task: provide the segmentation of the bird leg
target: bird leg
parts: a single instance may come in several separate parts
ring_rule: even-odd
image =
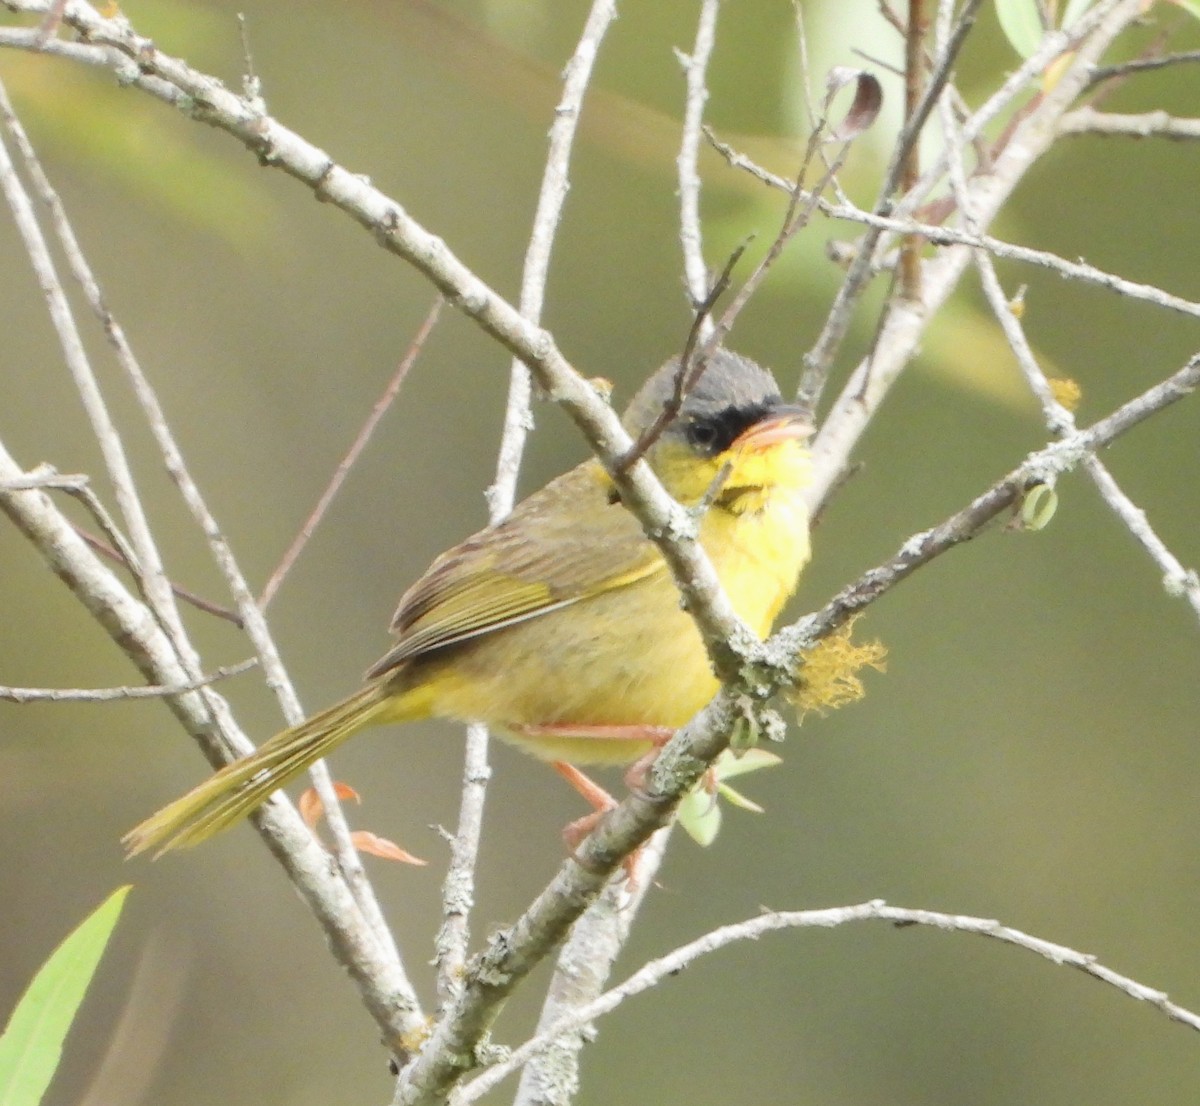
[[[551,766],[594,808],[593,812],[567,824],[562,831],[563,839],[572,857],[579,863],[578,848],[607,812],[617,805],[616,800],[605,790],[574,766],[563,761],[553,761]],[[640,846],[623,860],[627,886],[632,891],[638,884],[637,869],[642,853]]]
[[[560,723],[541,725],[524,725],[511,728],[522,736],[533,738],[550,738],[595,739],[599,741],[623,741],[650,742],[653,748],[636,760],[624,777],[630,788],[639,789],[650,766],[674,730],[668,727],[639,724],[629,725],[588,725]],[[569,823],[563,830],[563,838],[572,855],[576,854],[581,843],[594,829],[604,815],[616,806],[616,800],[578,768],[564,761],[551,761],[554,768],[593,808],[593,812]],[[624,861],[629,887],[637,886],[636,869],[641,853],[640,848]]]

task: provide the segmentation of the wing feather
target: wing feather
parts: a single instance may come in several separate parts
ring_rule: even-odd
[[[378,677],[421,655],[475,638],[565,607],[597,594],[622,587],[666,568],[656,548],[645,537],[635,518],[610,496],[611,484],[601,466],[592,460],[568,472],[519,504],[504,522],[481,531],[440,556],[402,598],[391,625],[397,644],[367,672],[368,679]]]

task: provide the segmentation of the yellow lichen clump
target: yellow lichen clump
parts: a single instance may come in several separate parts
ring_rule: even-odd
[[[882,672],[885,668],[887,648],[877,640],[859,644],[852,641],[853,620],[818,643],[804,655],[800,684],[786,696],[796,710],[800,720],[813,711],[822,714],[863,698],[865,691],[859,673],[868,666]]]

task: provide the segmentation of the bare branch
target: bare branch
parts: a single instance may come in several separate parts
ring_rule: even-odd
[[[390,407],[435,325],[445,299],[438,295],[379,399],[375,404],[310,515],[272,573],[258,600],[258,606],[265,611],[286,576],[319,525],[333,500],[373,434],[379,422]]]
[[[1032,391],[1041,405],[1048,430],[1061,437],[1076,432],[1075,417],[1055,396],[1049,382],[1037,361],[1020,323],[1003,291],[991,257],[987,251],[977,248],[974,257],[986,298]],[[1200,616],[1200,580],[1195,572],[1186,570],[1153,530],[1146,516],[1121,489],[1105,465],[1093,454],[1085,459],[1084,466],[1105,500],[1164,574],[1164,586],[1168,593],[1183,595]],[[949,164],[951,186],[957,206],[969,231],[977,228],[960,156],[951,156]],[[945,143],[948,149],[961,149],[956,120],[948,104],[943,106],[942,117]],[[952,0],[942,0],[943,13]],[[943,28],[939,15],[939,32]]]
[[[698,339],[707,339],[712,330],[711,317],[700,315],[701,306],[709,296],[709,277],[703,254],[700,209],[701,182],[697,168],[704,111],[708,97],[707,69],[715,38],[715,28],[720,5],[718,0],[702,0],[695,38],[690,56],[677,49],[676,55],[684,69],[686,86],[680,150],[676,160],[680,202],[680,234],[685,282],[693,312],[700,318]]]
[[[923,0],[908,0],[908,16],[905,32],[904,108],[907,130],[921,106],[924,59],[924,40],[928,27],[928,17]],[[901,241],[899,267],[899,293],[907,298],[916,300],[920,298],[920,263],[921,239],[909,234]],[[920,143],[915,130],[900,165],[899,187],[902,192],[908,192],[920,178]]]
[[[865,921],[885,921],[896,931],[913,925],[981,936],[1031,952],[1059,966],[1074,968],[1117,989],[1131,998],[1154,1006],[1171,1020],[1200,1031],[1200,1015],[1170,1001],[1166,993],[1140,983],[1101,964],[1093,956],[1005,926],[995,920],[887,905],[882,899],[851,906],[791,912],[768,912],[742,922],[721,927],[648,963],[623,982],[559,1022],[543,1030],[449,1097],[449,1106],[469,1106],[519,1068],[566,1036],[577,1033],[591,1022],[616,1008],[624,1001],[653,988],[684,971],[701,958],[739,942],[757,940],[768,934],[791,929],[830,929]]]
[[[203,612],[231,623],[241,629],[243,625],[241,617],[233,610],[213,602],[172,581],[171,586],[173,593],[177,598]],[[78,535],[95,551],[112,563],[128,569],[129,559],[111,545],[81,526],[73,526]]]
[[[80,701],[89,702],[107,702],[173,696],[196,690],[251,669],[258,664],[258,658],[251,658],[235,665],[223,666],[198,680],[172,686],[150,685],[124,686],[101,688],[40,688],[0,686],[0,700],[22,703],[43,701],[58,702]]]
[[[1188,316],[1200,318],[1200,302],[1188,300],[1154,286],[1135,282],[1081,261],[1072,261],[1050,252],[1007,242],[990,235],[904,218],[881,216],[847,204],[835,204],[818,198],[817,207],[828,217],[861,224],[901,235],[916,234],[936,246],[962,245],[985,251],[994,257],[1048,269],[1067,279],[1090,283],[1124,296]],[[763,168],[725,143],[711,137],[712,145],[732,167],[750,174],[770,187],[786,191],[793,187],[791,182]],[[855,254],[861,253],[856,243]]]
[[[1065,136],[1094,135],[1111,137],[1118,136],[1137,138],[1163,138],[1180,141],[1200,139],[1200,119],[1173,116],[1164,111],[1155,111],[1138,114],[1121,114],[1104,112],[1085,106],[1065,115],[1059,123],[1059,133]]]
[[[289,804],[277,798],[268,801],[252,818],[266,830],[272,849],[326,933],[332,953],[356,982],[366,1006],[389,1042],[421,1030],[425,1023],[402,971],[380,948],[343,879],[330,869],[329,858]],[[164,631],[147,610],[96,557],[49,498],[42,491],[6,491],[5,486],[26,477],[17,463],[0,443],[0,510],[26,535],[54,571],[151,684],[174,687],[192,682]],[[252,749],[220,696],[210,687],[169,696],[164,701],[188,733],[207,749],[214,744],[214,720],[224,747]]]
[[[645,788],[632,793],[607,815],[513,926],[493,935],[486,950],[471,962],[462,998],[445,1015],[399,1085],[392,1106],[415,1106],[447,1093],[475,1063],[474,1049],[512,990],[561,939],[587,903],[593,901],[622,860],[669,821],[678,802],[698,781],[708,765],[728,746],[728,734],[744,715],[746,701],[763,701],[797,678],[795,658],[921,567],[952,548],[975,537],[1034,484],[1048,482],[1083,463],[1086,458],[1148,417],[1200,388],[1200,352],[1180,370],[1089,427],[1030,455],[1023,463],[939,526],[911,537],[890,560],[863,575],[815,613],[782,630],[755,648],[739,680],[727,681],[718,696],[667,743],[649,772]]]
[[[46,176],[1,86],[0,112],[48,209],[68,263],[124,369],[168,470],[204,533],[218,566],[229,585],[268,682],[276,692],[289,722],[299,721],[304,715],[263,617],[227,543],[188,470],[153,387],[141,369],[84,256],[58,196]],[[43,286],[68,364],[102,449],[137,555],[131,564],[147,598],[148,605],[165,630],[185,670],[183,677],[151,678],[151,682],[172,685],[201,679],[200,659],[187,636],[129,469],[121,439],[108,413],[36,221],[1,143],[0,176]],[[370,982],[363,992],[368,1004],[374,1001],[380,980],[400,981],[400,988],[385,1004],[387,1018],[418,1016],[416,995],[405,977],[395,945],[355,851],[325,766],[318,764],[311,774],[327,808],[327,816],[347,885],[361,909],[335,920],[320,912],[335,942],[346,943],[345,929],[365,923],[379,955],[391,961],[390,969]],[[215,764],[227,761],[231,745],[240,755],[252,748],[228,714],[228,707],[203,686],[198,693],[208,703],[219,725],[189,729]],[[277,856],[295,845],[283,837],[270,842]],[[257,821],[265,836],[277,832],[275,823],[266,817]],[[119,635],[116,640],[130,653],[129,644]]]
[[[1091,82],[1095,83],[1177,65],[1200,62],[1200,50],[1174,53],[1150,58],[1141,58],[1110,66],[1096,66],[1091,73]]]
[[[860,255],[851,266],[839,290],[818,340],[803,359],[804,371],[798,394],[814,408],[822,394],[837,351],[848,330],[854,310],[872,273],[872,260],[878,233],[868,232]],[[920,101],[908,116],[892,154],[875,207],[879,214],[891,215],[894,204],[893,196],[909,150],[917,141],[929,114],[943,90],[962,45],[974,22],[982,0],[968,0],[961,13],[954,34],[934,66]]]
[[[578,119],[600,45],[616,14],[615,0],[594,0],[576,47],[564,70],[564,86],[551,129],[546,163],[523,270],[520,303],[520,316],[533,327],[540,321],[554,240],[569,187],[569,168]],[[469,912],[474,898],[474,874],[480,842],[487,781],[490,777],[487,729],[479,724],[468,726],[458,829],[451,846],[451,858],[443,888],[443,925],[436,938],[439,1000],[444,1008],[461,996],[469,937]],[[490,522],[497,523],[510,512],[515,500],[518,474],[527,435],[532,426],[530,372],[519,354],[510,367],[510,383],[495,479],[487,494]]]

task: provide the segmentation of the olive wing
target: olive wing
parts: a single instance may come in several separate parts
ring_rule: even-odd
[[[578,466],[521,502],[501,524],[484,529],[440,556],[401,599],[391,627],[398,640],[395,646],[367,672],[368,679],[381,676],[419,655],[462,642],[559,609],[600,593],[622,587],[666,568],[656,548],[645,537],[636,519],[611,496],[611,484],[600,465],[593,461]]]

